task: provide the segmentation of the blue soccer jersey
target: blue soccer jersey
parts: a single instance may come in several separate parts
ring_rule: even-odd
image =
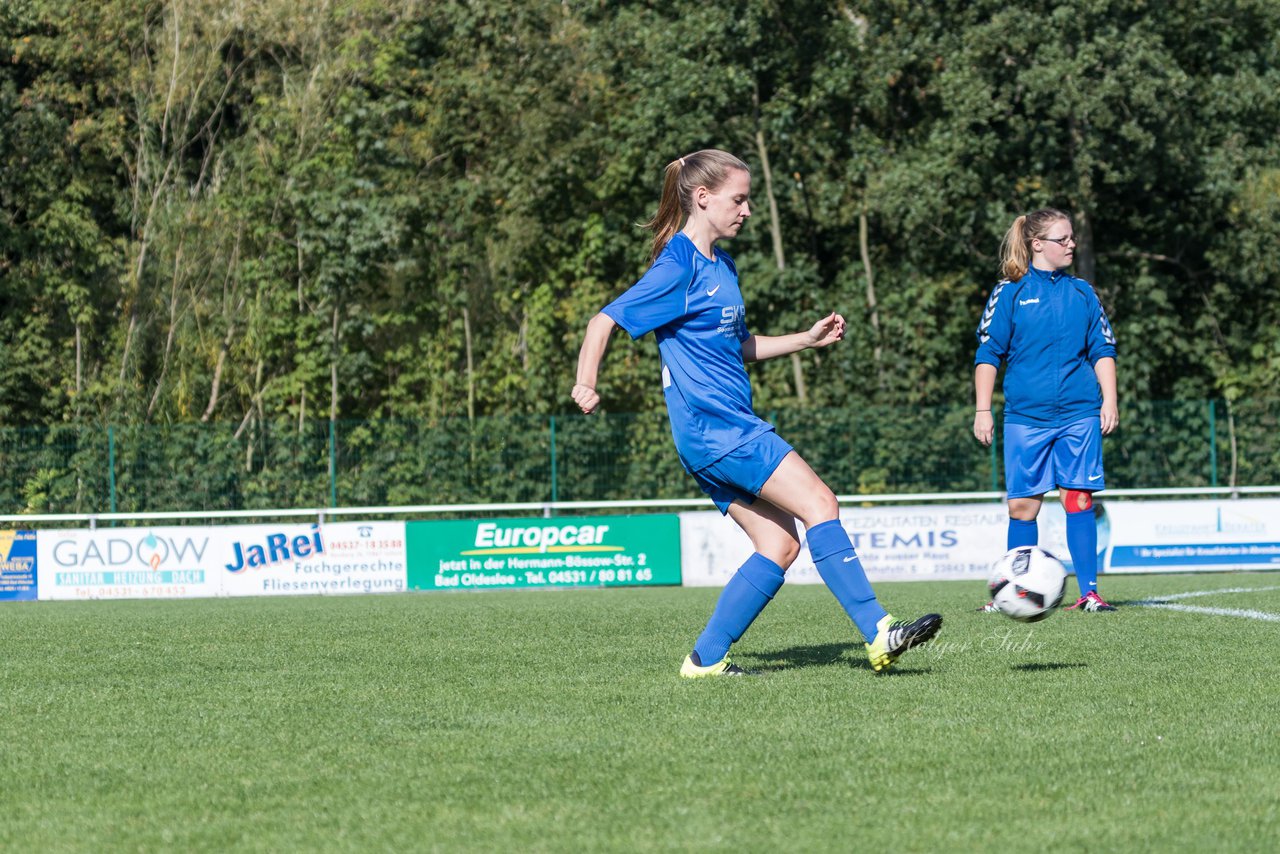
[[[1090,283],[1058,271],[1052,272],[1031,268],[1020,280],[999,282],[989,297],[977,331],[978,345],[974,364],[1007,365],[1003,383],[1006,422],[1034,426],[1060,426],[1100,412],[1101,393],[1093,368],[1100,359],[1117,355],[1114,334],[1101,304]]]
[[[703,256],[683,233],[676,233],[644,277],[601,311],[636,339],[654,331],[662,360],[662,380],[672,433],[682,464],[691,472],[707,466],[752,439],[772,429],[753,410],[751,386],[745,368],[741,345],[750,336],[745,321],[745,309],[733,261],[726,253],[714,248],[714,259]]]

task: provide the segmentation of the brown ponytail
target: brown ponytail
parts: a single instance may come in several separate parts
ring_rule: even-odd
[[[1004,278],[1015,281],[1026,274],[1030,266],[1033,255],[1030,244],[1033,239],[1042,239],[1047,236],[1052,225],[1059,221],[1071,222],[1070,216],[1058,209],[1044,208],[1024,216],[1017,217],[1005,235],[1000,248],[1000,273]]]
[[[726,152],[714,149],[706,149],[686,155],[668,164],[665,169],[662,193],[657,212],[650,221],[641,226],[653,232],[650,263],[656,260],[666,245],[679,229],[692,208],[692,194],[697,187],[704,186],[713,191],[719,188],[734,169],[750,173],[747,165],[738,158]]]

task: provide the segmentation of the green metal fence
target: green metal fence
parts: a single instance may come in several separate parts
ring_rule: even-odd
[[[451,418],[432,422],[395,420],[297,423],[283,421],[243,430],[232,424],[0,428],[0,513],[80,513],[258,509],[310,507],[699,497],[699,492],[675,457],[664,412],[589,416]],[[971,407],[794,409],[765,414],[838,494],[907,493],[1000,490],[1003,476],[998,448],[984,449],[971,438]],[[1104,442],[1109,488],[1280,485],[1280,401],[1179,401],[1130,402],[1122,408],[1122,428]]]

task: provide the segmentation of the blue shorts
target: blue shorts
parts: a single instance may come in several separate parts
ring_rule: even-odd
[[[691,473],[699,485],[713,501],[722,514],[727,514],[730,505],[735,499],[749,505],[753,503],[760,490],[782,461],[794,449],[771,429],[745,443],[709,465]]]
[[[1041,495],[1055,488],[1072,489],[1093,492],[1105,489],[1100,418],[1092,416],[1061,427],[1042,427],[1004,423],[1004,458],[1007,498],[1020,498]]]

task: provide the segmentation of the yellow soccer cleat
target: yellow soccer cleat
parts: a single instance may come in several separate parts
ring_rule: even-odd
[[[680,670],[680,676],[684,678],[698,678],[714,676],[732,676],[747,675],[747,671],[733,664],[727,656],[717,663],[706,666],[702,666],[696,652],[692,652],[684,661]]]
[[[943,618],[937,614],[927,614],[913,621],[897,621],[890,615],[886,614],[877,625],[877,634],[872,642],[866,644],[867,655],[873,668],[877,673],[887,670],[903,652],[931,640],[940,630]]]

